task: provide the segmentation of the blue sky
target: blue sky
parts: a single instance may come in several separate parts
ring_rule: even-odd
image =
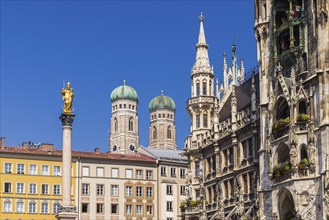
[[[64,80],[70,82],[75,91],[74,107],[76,116],[73,129],[73,149],[91,151],[98,146],[103,153],[108,150],[110,122],[110,101],[109,96],[112,90],[126,80],[127,84],[135,88],[139,96],[139,117],[140,143],[147,147],[149,140],[149,118],[148,105],[150,100],[164,90],[164,94],[172,97],[176,103],[177,146],[182,149],[185,137],[189,134],[189,120],[186,108],[186,101],[190,94],[190,72],[195,59],[195,46],[197,42],[199,27],[198,17],[202,11],[205,18],[204,25],[210,60],[215,70],[215,75],[222,79],[223,52],[228,53],[228,63],[231,63],[231,44],[236,42],[238,58],[243,57],[246,70],[256,65],[256,44],[253,29],[253,0],[239,1],[217,1],[1,1],[1,136],[5,136],[7,145],[16,146],[25,141],[31,141],[37,143],[53,143],[57,148],[61,148],[62,138],[61,123],[59,119],[62,103],[60,92]]]

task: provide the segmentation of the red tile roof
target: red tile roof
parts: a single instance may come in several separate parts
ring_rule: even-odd
[[[156,162],[156,159],[151,157],[144,154],[138,153],[132,155],[116,153],[106,153],[96,152],[76,151],[72,151],[72,157],[78,158],[76,157],[95,159],[99,159],[120,160],[138,161],[149,162]],[[61,156],[62,154],[62,150],[53,150],[39,149],[27,148],[23,149],[22,147],[8,147],[8,146],[3,149],[0,149],[0,153],[14,153],[21,154],[40,155],[44,155]]]

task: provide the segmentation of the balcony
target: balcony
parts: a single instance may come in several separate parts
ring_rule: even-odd
[[[284,163],[278,164],[274,166],[273,171],[273,183],[278,183],[286,180],[292,178],[292,164],[290,162],[286,162]]]
[[[275,140],[279,138],[288,134],[289,134],[290,126],[289,124],[285,125],[284,127],[276,129],[272,131],[272,136],[273,140]]]
[[[200,104],[209,104],[209,105],[214,103],[215,101],[215,97],[211,96],[198,96],[196,97],[192,97],[187,100],[187,105]]]

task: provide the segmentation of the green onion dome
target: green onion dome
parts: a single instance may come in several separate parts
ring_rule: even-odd
[[[157,110],[164,109],[168,110],[175,111],[175,103],[172,98],[168,97],[170,96],[165,96],[164,97],[163,92],[161,92],[161,95],[154,98],[150,101],[149,106],[149,111],[152,112]]]
[[[138,102],[138,95],[136,91],[133,87],[126,85],[125,79],[124,81],[124,85],[118,87],[113,90],[110,96],[111,102],[113,102],[117,100],[122,100],[126,99]]]

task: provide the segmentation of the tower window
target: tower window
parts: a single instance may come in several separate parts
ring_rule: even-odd
[[[207,95],[207,83],[205,82],[204,81],[202,86],[203,94],[203,95]]]
[[[117,132],[118,130],[118,123],[117,118],[114,118],[114,131]]]
[[[207,114],[203,114],[203,127],[207,127],[208,126],[207,123]]]
[[[196,128],[199,128],[200,126],[200,115],[196,115]]]
[[[167,138],[170,139],[172,138],[171,133],[171,126],[168,126],[167,131]]]
[[[196,95],[199,96],[200,94],[200,83],[196,83]]]
[[[132,116],[129,120],[129,126],[128,127],[129,131],[133,131],[133,119]]]
[[[155,126],[153,128],[153,140],[156,140],[157,138],[157,130]]]

